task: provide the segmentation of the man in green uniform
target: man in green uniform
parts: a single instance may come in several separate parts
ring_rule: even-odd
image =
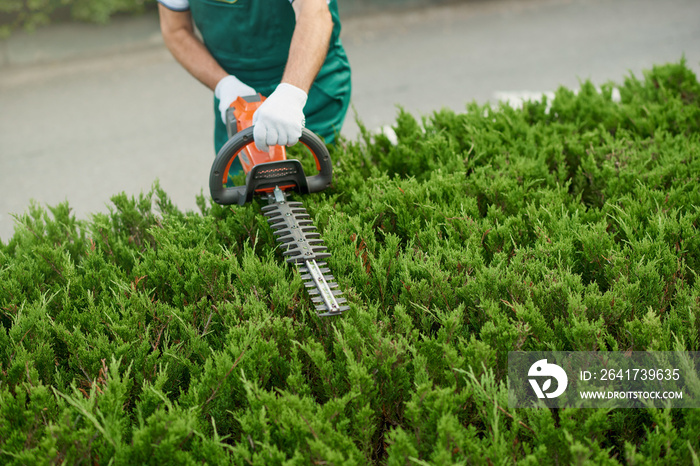
[[[238,96],[250,95],[259,92],[268,98],[254,115],[254,139],[258,149],[267,150],[270,145],[293,145],[298,141],[303,125],[332,143],[342,126],[349,103],[351,88],[349,63],[339,37],[340,33],[337,0],[158,0],[161,29],[165,44],[181,65],[202,83],[214,91],[215,125],[214,136],[216,153],[228,141],[225,126],[225,111]],[[202,40],[196,35],[194,25],[200,33]]]

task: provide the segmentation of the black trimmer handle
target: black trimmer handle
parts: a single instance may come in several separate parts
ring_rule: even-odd
[[[233,158],[246,146],[254,141],[253,133],[254,127],[250,126],[235,134],[221,149],[214,160],[210,173],[209,187],[212,198],[217,203],[223,205],[237,204],[242,205],[251,200],[253,195],[256,190],[278,186],[294,185],[296,190],[303,194],[318,192],[328,188],[332,181],[332,165],[329,152],[322,140],[310,130],[303,128],[299,141],[308,147],[314,156],[319,174],[312,176],[306,177],[299,162],[294,160],[271,162],[255,165],[246,178],[246,186],[225,187],[228,176],[228,168]]]

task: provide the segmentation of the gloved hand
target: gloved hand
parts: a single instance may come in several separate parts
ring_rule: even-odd
[[[218,108],[221,114],[222,121],[226,124],[226,111],[235,100],[240,96],[245,96],[257,94],[255,90],[238,79],[235,76],[229,75],[219,81],[215,89],[215,96],[220,100]]]
[[[301,136],[305,121],[303,109],[307,100],[307,93],[291,84],[281,83],[276,89],[261,105],[253,117],[255,146],[260,150],[269,152],[269,146],[276,145],[285,145],[290,146],[296,144]]]

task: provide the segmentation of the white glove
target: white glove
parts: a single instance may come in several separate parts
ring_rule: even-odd
[[[276,145],[285,145],[290,146],[296,144],[301,136],[305,121],[303,109],[307,100],[307,93],[291,84],[283,83],[278,85],[275,91],[266,99],[253,116],[254,134],[255,144],[259,150],[269,151],[269,146]]]
[[[219,81],[215,89],[215,96],[220,100],[219,105],[219,110],[221,114],[222,121],[226,124],[226,111],[235,100],[240,96],[247,96],[256,94],[256,91],[251,87],[242,82],[234,76],[228,75]]]

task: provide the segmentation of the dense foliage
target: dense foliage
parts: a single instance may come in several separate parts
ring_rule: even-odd
[[[526,103],[523,109],[470,105],[462,115],[445,110],[419,120],[401,111],[395,126],[398,143],[365,132],[361,142],[344,142],[334,150],[335,184],[329,191],[302,197],[333,255],[328,264],[352,305],[341,318],[318,319],[296,270],[285,264],[257,202],[242,208],[221,207],[199,198],[201,213],[180,213],[158,186],[136,200],[117,194],[109,214],[97,214],[88,222],[76,221],[66,203],[45,210],[34,205],[19,221],[13,238],[0,248],[0,461],[15,464],[158,463],[313,464],[572,464],[699,464],[700,409],[603,410],[515,410],[508,407],[505,375],[508,350],[700,350],[700,210],[700,83],[683,62],[654,68],[641,79],[630,77],[618,85],[621,102],[612,100],[613,86],[583,83],[579,93],[561,88],[552,101]]]
[[[38,26],[45,25],[57,18],[69,18],[74,20],[98,23],[106,23],[114,14],[125,13],[133,14],[143,12],[146,7],[155,8],[156,0],[1,0],[0,5],[0,38],[9,36],[12,31],[18,28],[23,28],[32,32]]]

